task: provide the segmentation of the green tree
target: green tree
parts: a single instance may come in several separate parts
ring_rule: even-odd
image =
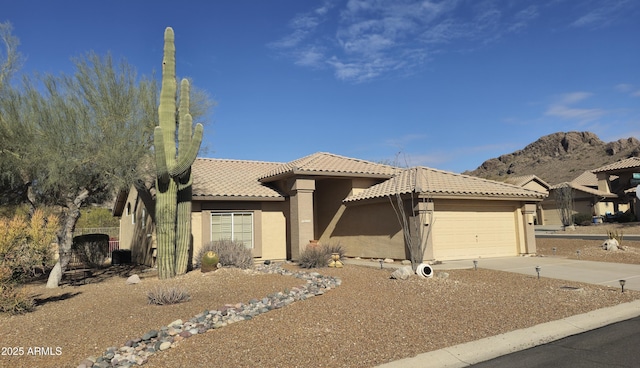
[[[3,148],[2,159],[5,165],[13,167],[14,182],[30,186],[36,203],[61,207],[61,226],[57,236],[60,252],[59,260],[50,274],[47,287],[57,287],[70,259],[73,231],[80,215],[80,208],[91,203],[99,203],[111,197],[116,190],[128,186],[136,179],[144,176],[144,170],[148,168],[149,156],[157,110],[157,86],[154,80],[137,77],[135,70],[124,61],[116,65],[110,56],[102,57],[91,53],[74,60],[76,71],[73,75],[45,75],[37,78],[38,84],[25,77],[20,89],[6,88],[0,106],[0,143]]]

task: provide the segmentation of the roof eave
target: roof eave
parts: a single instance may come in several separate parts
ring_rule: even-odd
[[[209,201],[245,201],[268,202],[272,202],[285,201],[285,197],[275,197],[253,196],[238,196],[210,195],[192,195],[192,201],[202,201],[200,202]]]

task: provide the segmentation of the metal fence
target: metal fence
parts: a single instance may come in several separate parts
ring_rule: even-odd
[[[112,239],[119,239],[119,227],[97,227],[95,228],[76,228],[74,232],[74,236],[89,234],[106,234]]]
[[[119,250],[119,240],[110,240],[109,243],[109,257],[112,258],[112,252],[116,250]]]

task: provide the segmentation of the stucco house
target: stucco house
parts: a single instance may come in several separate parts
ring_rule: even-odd
[[[508,177],[504,182],[511,184],[524,188],[544,193],[546,197],[548,197],[550,186],[549,184],[540,178],[535,175],[524,175],[518,176]],[[534,221],[537,226],[545,222],[543,208],[540,202],[536,207],[536,212],[534,217]]]
[[[640,158],[633,157],[584,172],[570,182],[557,184],[550,187],[548,198],[542,202],[544,225],[562,225],[555,199],[555,192],[560,186],[567,185],[573,189],[573,214],[584,214],[594,216],[598,219],[617,213],[631,210],[634,214],[638,215],[638,201],[636,197],[636,187],[640,182]]]
[[[408,259],[403,232],[390,201],[398,194],[403,198],[407,215],[413,221],[421,221],[424,227],[430,227],[425,260],[442,260],[505,256],[536,253],[533,221],[536,205],[546,197],[545,193],[510,184],[423,167],[404,169],[363,160],[320,152],[286,163],[198,158],[193,166],[193,239],[194,255],[204,245],[212,241],[229,238],[244,242],[252,251],[256,260],[297,259],[312,239],[327,244],[340,244],[350,257]],[[133,190],[121,194],[113,213],[121,216],[121,248],[132,249],[132,258],[146,264],[154,264],[155,242],[151,223],[152,203],[142,198]]]

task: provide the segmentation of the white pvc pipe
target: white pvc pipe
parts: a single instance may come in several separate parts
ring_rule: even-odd
[[[433,270],[431,266],[427,264],[423,263],[419,264],[416,270],[416,274],[421,277],[424,278],[429,278],[433,277]]]

